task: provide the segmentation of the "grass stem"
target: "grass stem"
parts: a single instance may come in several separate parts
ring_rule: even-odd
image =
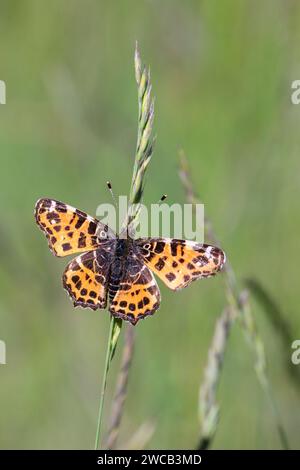
[[[116,320],[115,317],[111,316],[110,323],[107,346],[104,371],[103,375],[101,392],[99,406],[97,423],[97,427],[95,441],[95,445],[94,449],[96,450],[99,448],[100,442],[101,427],[103,415],[103,408],[107,381],[107,377],[111,359],[111,346],[113,335],[114,328],[114,324]]]
[[[128,232],[129,224],[133,226],[137,219],[145,183],[145,176],[147,168],[151,160],[153,149],[153,141],[152,134],[154,114],[154,103],[151,92],[152,89],[149,69],[143,66],[137,44],[136,45],[134,60],[136,81],[138,90],[138,133],[134,167],[130,192],[130,205],[125,223]],[[122,392],[121,400],[114,398],[113,403],[114,408],[112,418],[113,426],[110,430],[108,444],[114,445],[117,438],[124,407],[127,389],[128,376],[133,354],[133,349],[134,337],[131,325],[127,330],[128,333],[123,356],[125,363],[125,374],[123,368],[124,364],[122,363],[117,386],[121,388]],[[99,407],[95,443],[95,449],[99,448],[104,401],[108,371],[116,347],[122,324],[122,320],[111,317],[106,356]],[[130,348],[127,350],[128,343]]]
[[[283,449],[289,449],[288,439],[282,424],[277,404],[273,396],[271,385],[269,381],[264,344],[258,332],[257,326],[249,304],[247,291],[239,292],[238,283],[232,267],[227,259],[224,269],[228,307],[230,308],[232,318],[230,323],[236,319],[243,330],[246,337],[254,354],[254,367],[258,380],[266,395],[270,405],[274,418],[280,441]],[[210,357],[208,365],[209,370],[214,372],[206,375],[206,381],[201,388],[200,398],[204,402],[200,404],[202,427],[205,431],[199,448],[206,448],[210,445],[215,432],[218,419],[219,409],[214,400],[216,387],[220,377],[221,367],[221,362],[216,364]],[[200,201],[194,190],[186,157],[183,151],[180,151],[180,162],[179,175],[185,191],[188,202],[195,204]],[[205,217],[205,234],[211,243],[218,245],[218,241],[213,229],[211,222]],[[216,349],[216,347],[213,341],[211,349],[213,353]],[[224,340],[224,350],[221,355],[224,355],[226,342]],[[210,393],[204,393],[207,389]],[[228,337],[228,333],[224,338]]]

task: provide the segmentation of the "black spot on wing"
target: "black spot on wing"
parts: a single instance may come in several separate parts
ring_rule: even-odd
[[[174,280],[175,280],[176,277],[174,273],[170,272],[171,273],[166,274],[166,278],[171,282]]]
[[[62,245],[63,251],[66,251],[71,250],[71,247],[70,243],[63,243]]]
[[[155,268],[160,271],[162,270],[165,265],[165,263],[163,259],[161,257],[158,262],[155,264]]]
[[[155,253],[162,253],[164,251],[165,243],[166,242],[160,241],[156,242],[155,250],[154,248]]]
[[[88,228],[88,233],[92,235],[93,234],[95,234],[97,228],[97,224],[94,222],[90,222]]]
[[[86,219],[82,217],[79,217],[75,225],[75,228],[78,229],[82,226]]]

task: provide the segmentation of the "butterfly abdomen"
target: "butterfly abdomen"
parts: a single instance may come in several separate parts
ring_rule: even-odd
[[[121,279],[122,279],[124,273],[124,269],[125,259],[128,251],[128,247],[127,240],[123,239],[118,239],[117,241],[115,253],[115,257],[111,265],[110,277],[109,286],[109,298],[111,302],[113,300],[119,288]]]
[[[123,272],[122,265],[123,267],[122,259],[118,257],[119,258],[115,258],[113,262],[112,262],[110,274],[109,289],[109,299],[112,300],[114,299],[116,293],[117,293],[122,275],[122,270]]]

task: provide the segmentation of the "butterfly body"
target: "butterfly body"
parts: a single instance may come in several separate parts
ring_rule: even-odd
[[[110,300],[112,301],[116,294],[119,288],[120,283],[127,269],[127,261],[129,257],[133,256],[133,243],[128,239],[123,239],[117,238],[116,243],[114,257],[111,264],[109,279],[109,284],[108,291]]]
[[[81,253],[68,264],[63,274],[63,285],[72,299],[75,306],[94,309],[104,309],[109,302],[109,311],[113,315],[135,324],[141,319],[152,314],[159,308],[161,297],[153,272],[172,290],[178,290],[188,286],[194,280],[215,275],[225,263],[225,253],[220,249],[213,246],[190,241],[167,238],[120,238],[106,225],[74,207],[52,199],[44,198],[37,201],[35,212],[36,222],[47,237],[49,246],[54,255],[59,256]]]

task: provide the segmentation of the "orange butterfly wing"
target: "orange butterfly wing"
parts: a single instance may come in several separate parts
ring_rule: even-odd
[[[146,238],[136,240],[136,242],[142,257],[147,266],[172,290],[178,290],[188,286],[193,281],[198,279],[212,276],[218,273],[222,268],[226,260],[224,252],[220,249],[213,246],[190,241],[167,238]]]
[[[69,255],[75,253],[87,251],[97,248],[101,245],[101,241],[110,238],[114,238],[113,231],[96,219],[73,207],[52,199],[44,198],[37,201],[35,209],[35,214],[36,222],[47,237],[49,247],[53,254],[60,257]]]

